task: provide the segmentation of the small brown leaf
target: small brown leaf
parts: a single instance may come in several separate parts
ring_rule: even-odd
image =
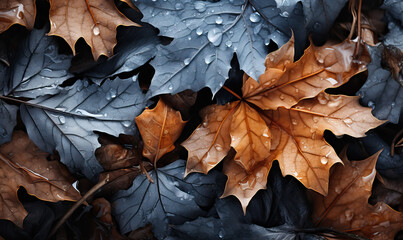
[[[6,31],[11,25],[15,24],[19,24],[24,26],[28,28],[29,30],[33,28],[36,13],[35,2],[34,0],[2,0],[0,3],[0,33]]]
[[[331,175],[328,195],[325,197],[312,192],[314,210],[313,215],[316,222],[322,226],[332,227],[340,231],[348,232],[352,232],[374,240],[392,239],[399,230],[403,230],[403,214],[395,211],[383,203],[377,203],[374,207],[367,202],[371,192],[373,181],[376,175],[375,164],[381,151],[364,160],[360,161],[348,161],[346,157],[343,158],[344,166],[340,165],[335,166],[334,172]]]
[[[155,108],[151,110],[147,108],[142,114],[135,119],[144,143],[143,156],[147,157],[154,165],[164,154],[170,152],[175,148],[174,143],[180,135],[186,123],[182,118],[179,112],[174,110],[168,106],[161,100],[160,100]]]
[[[71,48],[75,55],[75,44],[80,37],[84,38],[91,48],[94,59],[97,60],[101,54],[102,55],[111,56],[113,49],[117,42],[116,37],[116,29],[119,25],[130,26],[140,26],[137,24],[132,22],[123,15],[116,7],[113,0],[71,0],[67,1],[63,0],[50,0],[50,15],[51,29],[48,35],[55,35],[64,38]]]
[[[105,170],[110,171],[135,165],[138,165],[141,160],[141,155],[137,151],[137,149],[134,150],[130,149],[126,149],[122,146],[118,144],[109,144],[99,148],[95,151],[95,155],[97,159]]]
[[[13,135],[11,142],[4,144],[0,146],[0,182],[2,183],[0,186],[0,218],[11,220],[18,226],[22,228],[23,221],[27,214],[23,206],[19,201],[16,192],[21,185],[26,189],[28,193],[34,195],[42,200],[53,202],[68,200],[69,201],[76,201],[81,198],[80,194],[72,187],[73,179],[67,169],[60,162],[54,161],[47,161],[48,153],[40,151],[28,137],[26,133],[17,130]]]

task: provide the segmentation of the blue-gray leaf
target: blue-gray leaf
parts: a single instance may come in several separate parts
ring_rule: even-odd
[[[200,207],[208,207],[212,205],[216,196],[216,183],[217,171],[211,171],[208,175],[200,174],[192,174],[183,179],[186,161],[178,160],[158,170],[149,171],[149,174],[155,183],[151,183],[144,174],[135,178],[132,186],[128,190],[120,191],[113,197],[113,204],[114,214],[119,224],[122,233],[126,233],[143,226],[148,223],[152,223],[154,235],[160,239],[165,237],[168,232],[168,224],[180,224],[206,214],[206,212]]]
[[[68,72],[72,56],[64,55],[58,53],[58,46],[55,37],[46,36],[47,28],[41,29],[34,29],[23,42],[11,64],[11,75],[6,87],[5,92],[6,95],[12,95],[18,97],[22,97],[33,98],[47,94],[57,94],[60,90],[57,86],[73,75]]]
[[[279,45],[283,45],[289,38],[264,20],[258,13],[253,11],[252,7],[247,0],[225,0],[217,2],[201,1],[158,1],[140,0],[135,3],[144,15],[143,21],[150,23],[160,30],[160,34],[174,39],[168,46],[159,45],[156,57],[150,62],[156,71],[150,87],[151,95],[153,96],[164,93],[177,93],[186,89],[197,91],[204,87],[209,87],[214,95],[221,88],[228,77],[228,72],[230,68],[230,62],[235,52],[240,62],[240,68],[256,80],[265,71],[264,61],[267,54],[266,45],[268,45],[271,39]]]
[[[137,82],[132,81],[137,79],[134,76],[133,79],[121,79],[117,78],[113,81],[105,81],[102,86],[92,85],[88,86],[88,81],[78,81],[72,86],[61,91],[58,95],[52,96],[43,96],[33,100],[21,106],[21,116],[26,126],[29,136],[35,143],[39,147],[43,150],[50,152],[57,150],[60,155],[62,161],[72,172],[84,174],[87,178],[94,179],[102,168],[94,157],[94,152],[100,145],[97,140],[98,136],[93,132],[96,131],[104,132],[116,136],[122,133],[127,134],[133,134],[134,128],[134,119],[144,108],[146,104],[146,100],[139,87]]]
[[[16,121],[18,107],[11,105],[8,104],[0,100],[0,145],[7,142],[11,140],[13,129],[15,126],[17,122]]]
[[[395,19],[400,20],[400,23],[403,24],[403,1],[399,0],[385,0],[383,3],[382,8],[387,10],[387,11],[391,13],[391,14]]]
[[[383,49],[382,44],[375,47],[368,47],[371,57],[371,62],[368,66],[368,78],[366,82],[362,87],[357,94],[360,94],[363,101],[366,105],[373,108],[373,113],[377,118],[385,120],[386,119],[393,123],[398,123],[403,106],[403,88],[393,77],[390,71],[382,68],[381,63],[381,57]]]

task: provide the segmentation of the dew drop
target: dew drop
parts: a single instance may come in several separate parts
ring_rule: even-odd
[[[279,98],[282,100],[286,99],[284,98],[286,97],[282,94],[280,94]]]
[[[293,125],[297,125],[297,123],[298,123],[296,119],[292,119],[291,121]]]
[[[65,124],[66,121],[64,116],[60,116],[58,117],[60,124]]]
[[[201,13],[205,11],[206,10],[206,6],[204,2],[200,1],[198,1],[194,3],[194,6],[195,10],[196,10]]]
[[[296,87],[295,92],[298,93],[299,91],[298,87],[297,89]]]
[[[341,193],[341,191],[340,187],[335,187],[335,189],[334,189],[337,194]]]
[[[190,58],[186,58],[184,61],[185,66],[186,65],[189,65],[191,59]]]
[[[326,79],[331,85],[335,85],[339,82],[338,81],[334,79],[329,77],[330,78],[326,78]]]
[[[217,25],[218,24],[222,24],[223,22],[223,20],[221,16],[217,16],[215,21]]]
[[[94,26],[93,30],[93,34],[97,36],[100,34],[100,30],[98,26]]]
[[[287,11],[283,11],[285,12],[280,13],[280,16],[285,17],[289,17],[289,13]]]
[[[254,12],[255,13],[250,14],[249,18],[251,22],[256,23],[260,21],[260,15],[258,13]]]
[[[199,36],[203,34],[203,31],[200,27],[196,29],[196,34]]]
[[[173,89],[173,85],[169,85],[168,89],[171,90]]]
[[[215,58],[215,55],[213,54],[209,54],[211,55],[207,55],[204,60],[206,64],[210,64]]]
[[[218,28],[214,28],[210,30],[209,31],[207,35],[208,40],[215,46],[219,46],[222,40],[222,31]]]
[[[221,145],[219,144],[215,144],[215,146],[214,146],[217,151],[222,151],[223,149]]]
[[[164,130],[164,134],[166,135],[170,133],[169,132],[168,130]]]
[[[262,135],[264,137],[268,138],[269,136],[266,130]]]
[[[294,176],[298,176],[298,172],[294,172],[293,174]]]
[[[315,30],[319,30],[319,29],[321,26],[322,25],[318,22],[316,22],[313,27]]]
[[[349,209],[348,208],[345,212],[345,216],[347,221],[351,221],[354,215],[353,211]]]
[[[132,122],[128,120],[127,121],[123,121],[122,124],[124,127],[130,127]]]
[[[226,43],[227,48],[228,47],[231,47],[232,45],[232,43],[229,39]]]
[[[184,5],[181,3],[176,3],[175,6],[176,11],[177,10],[181,10],[184,9]]]
[[[368,103],[368,107],[371,107],[373,110],[375,107],[375,103],[373,101],[369,101]]]
[[[397,103],[393,102],[391,104],[392,109],[394,106],[395,108],[395,104]]]
[[[328,159],[326,157],[322,157],[320,161],[321,161],[322,164],[326,165],[328,163]]]
[[[344,121],[343,122],[348,125],[353,123],[353,120],[350,118],[346,118],[342,120]]]
[[[208,122],[203,122],[202,126],[203,124],[203,127],[207,128],[206,127],[208,126]]]

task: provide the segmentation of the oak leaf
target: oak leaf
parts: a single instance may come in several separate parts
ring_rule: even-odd
[[[15,24],[19,24],[31,29],[33,28],[36,13],[35,0],[4,0],[0,2],[0,33],[6,31],[11,25]]]
[[[313,214],[314,219],[318,225],[332,227],[338,230],[346,232],[352,232],[374,240],[393,239],[395,234],[399,231],[403,229],[403,214],[391,209],[387,204],[380,202],[373,206],[368,203],[368,200],[371,195],[372,186],[376,173],[375,167],[380,151],[365,160],[359,161],[348,161],[347,156],[342,157],[344,165],[337,165],[331,175],[328,195],[325,197],[312,192],[313,204],[314,207]]]
[[[20,186],[24,187],[28,193],[34,195],[42,200],[53,202],[68,200],[69,201],[76,201],[81,198],[80,194],[72,187],[73,179],[65,167],[56,161],[47,161],[48,153],[40,151],[28,137],[26,133],[17,130],[13,135],[11,142],[4,144],[0,146],[0,176],[1,180],[0,203],[0,219],[7,219],[12,221],[18,226],[22,228],[24,218],[27,216],[27,212],[19,201],[16,192]]]
[[[161,99],[153,110],[147,108],[144,112],[135,119],[144,143],[143,154],[146,157],[155,165],[158,159],[175,148],[174,144],[180,135],[186,123],[186,122],[182,120],[181,114],[168,106]]]
[[[293,175],[308,188],[327,195],[329,170],[334,163],[341,161],[333,149],[324,139],[323,132],[327,129],[338,135],[348,134],[355,137],[364,137],[366,131],[383,123],[371,115],[371,109],[359,106],[358,97],[339,95],[331,95],[323,92],[326,88],[339,86],[348,81],[350,77],[365,70],[368,59],[367,52],[361,50],[359,59],[353,60],[352,56],[356,45],[354,41],[347,40],[340,44],[332,46],[327,45],[320,47],[310,46],[300,60],[294,62],[293,36],[290,41],[278,50],[268,55],[265,62],[266,70],[259,78],[259,82],[245,75],[241,97],[225,87],[228,91],[233,93],[239,100],[223,106],[209,106],[201,111],[203,122],[182,145],[188,150],[188,160],[186,173],[195,172],[206,173],[226,156],[231,147],[236,151],[234,159],[224,162],[224,173],[229,177],[222,197],[233,195],[240,199],[244,212],[249,202],[259,189],[266,188],[267,177],[273,161],[278,159],[283,175]]]
[[[75,55],[75,44],[80,37],[84,38],[91,48],[95,61],[101,55],[111,56],[113,49],[117,42],[116,39],[116,29],[119,25],[130,26],[140,26],[136,23],[132,22],[123,15],[116,7],[113,0],[72,0],[68,1],[62,0],[50,0],[50,13],[51,29],[48,35],[54,35],[63,37],[71,48]],[[123,1],[127,3],[129,1]]]

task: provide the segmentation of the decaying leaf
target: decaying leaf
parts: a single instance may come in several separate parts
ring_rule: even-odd
[[[19,24],[31,29],[33,28],[36,13],[35,0],[4,0],[0,2],[0,33],[1,33],[8,29],[11,25],[15,24]]]
[[[203,122],[183,144],[189,153],[187,172],[207,172],[222,160],[227,154],[231,146],[237,151],[233,161],[224,162],[224,172],[228,177],[227,183],[223,196],[234,195],[241,201],[244,212],[250,200],[259,189],[264,189],[272,162],[278,159],[283,175],[292,175],[307,187],[326,196],[328,187],[329,170],[332,165],[340,160],[332,148],[324,139],[323,133],[327,128],[337,135],[348,134],[355,137],[364,137],[366,131],[383,123],[371,115],[371,109],[362,107],[358,104],[358,98],[341,95],[331,95],[323,92],[326,88],[339,86],[347,81],[354,75],[365,70],[368,59],[368,52],[362,51],[359,59],[353,61],[352,57],[356,42],[347,40],[340,44],[332,46],[327,45],[320,47],[310,46],[300,60],[293,62],[294,53],[293,44],[294,40],[292,39],[278,50],[268,55],[266,59],[266,71],[260,76],[259,82],[245,75],[242,90],[243,95],[239,100],[223,106],[210,106],[201,111]]]
[[[28,193],[33,195],[42,200],[53,202],[68,200],[69,201],[76,201],[81,198],[80,194],[72,187],[73,179],[65,167],[56,161],[47,161],[48,153],[40,151],[28,137],[26,133],[17,130],[13,135],[12,141],[0,146],[0,176],[1,180],[0,203],[0,218],[11,220],[18,226],[22,228],[23,220],[27,216],[27,212],[19,201],[16,193],[19,187],[24,187]]]
[[[135,119],[137,125],[141,134],[144,144],[143,155],[146,157],[155,165],[158,160],[166,153],[170,152],[175,148],[174,144],[180,135],[186,122],[182,120],[180,113],[167,105],[161,100],[160,100],[155,108],[151,110],[147,108],[144,112]]]
[[[381,151],[364,160],[360,161],[348,161],[346,156],[342,157],[344,165],[336,165],[334,171],[331,176],[328,195],[325,197],[312,192],[314,210],[313,213],[314,219],[318,225],[332,227],[338,230],[346,232],[353,232],[371,239],[380,240],[392,239],[398,231],[403,229],[403,214],[395,211],[384,203],[380,202],[373,206],[367,202],[371,194],[372,186],[376,174],[375,165]]]
[[[83,38],[90,45],[95,61],[101,55],[112,56],[113,48],[116,44],[116,29],[119,25],[130,26],[140,26],[137,24],[132,22],[119,12],[115,5],[113,0],[105,0],[101,1],[95,0],[72,0],[68,1],[62,0],[50,0],[50,13],[51,29],[48,35],[54,35],[63,37],[67,42],[75,55],[75,44],[79,38]]]

